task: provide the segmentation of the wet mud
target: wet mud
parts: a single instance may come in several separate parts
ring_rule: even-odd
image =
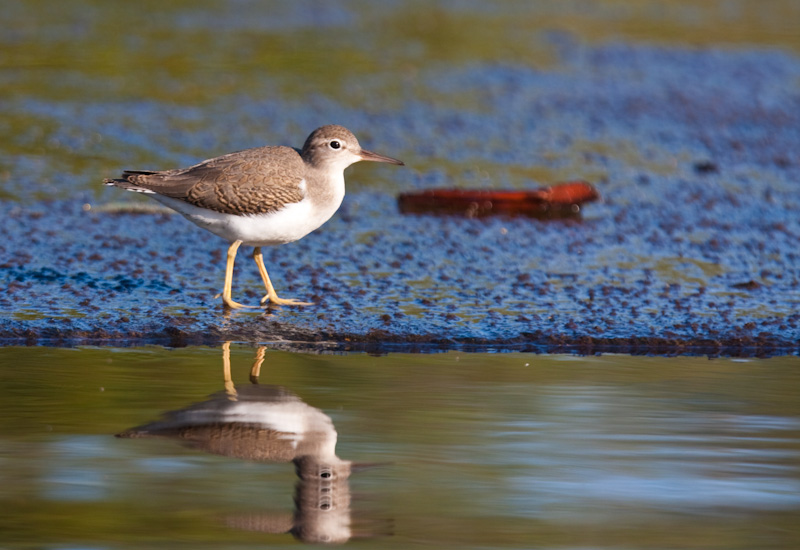
[[[160,343],[178,345],[236,340],[333,349],[402,350],[464,349],[747,355],[797,353],[800,348],[800,159],[799,58],[779,52],[699,51],[616,45],[588,48],[563,43],[559,68],[549,71],[490,64],[420,74],[420,81],[438,93],[463,99],[467,106],[437,106],[411,99],[391,112],[369,104],[360,111],[326,103],[314,114],[341,113],[351,129],[372,128],[364,143],[405,160],[410,169],[390,174],[355,166],[347,178],[375,183],[352,186],[340,212],[320,230],[291,245],[265,250],[265,262],[280,296],[314,301],[314,307],[224,312],[214,295],[221,291],[226,244],[174,214],[112,205],[130,198],[118,192],[97,189],[106,173],[81,172],[81,189],[42,202],[4,201],[0,206],[0,341],[36,344],[107,343]],[[557,179],[587,179],[595,185],[604,200],[584,205],[580,219],[544,220],[501,216],[473,219],[400,213],[396,199],[397,191],[448,188],[534,189],[553,182],[537,178],[543,166]],[[248,250],[242,249],[237,260],[233,291],[235,300],[256,306],[264,292]],[[238,106],[220,104],[244,120],[269,110],[279,128],[302,110],[237,98]],[[108,116],[66,107],[46,116],[69,119],[79,111],[89,129],[106,125]],[[21,160],[10,188],[16,196],[25,196],[26,172]],[[16,106],[46,112],[40,103]]]

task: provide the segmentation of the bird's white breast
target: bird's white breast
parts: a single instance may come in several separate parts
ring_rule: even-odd
[[[179,213],[197,225],[231,242],[238,240],[249,246],[265,246],[285,244],[298,240],[323,225],[338,209],[344,197],[344,179],[342,174],[340,182],[336,181],[332,187],[333,195],[329,195],[322,204],[316,204],[308,194],[300,202],[287,204],[279,211],[266,214],[240,215],[222,213],[200,208],[180,200],[156,194],[151,196]]]

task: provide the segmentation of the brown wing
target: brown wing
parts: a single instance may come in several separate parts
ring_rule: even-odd
[[[121,179],[106,180],[106,183],[133,190],[151,192],[185,201],[196,206],[219,212],[233,214],[258,214],[275,212],[287,204],[301,201],[305,194],[301,187],[305,166],[299,154],[293,149],[286,147],[262,147],[232,153],[204,161],[189,168],[165,171],[124,171]]]
[[[211,422],[194,425],[168,426],[155,423],[128,430],[116,436],[122,438],[151,438],[160,437],[176,439],[194,448],[215,454],[249,460],[279,462],[289,462],[298,455],[292,437],[297,435],[269,429],[261,425],[236,422]]]

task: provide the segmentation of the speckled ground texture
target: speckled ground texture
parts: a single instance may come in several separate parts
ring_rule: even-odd
[[[365,172],[383,183],[379,192],[365,185],[348,194],[339,213],[321,229],[297,243],[264,251],[267,266],[280,295],[317,302],[315,307],[224,312],[214,295],[221,291],[226,243],[173,214],[110,211],[103,206],[130,199],[121,191],[80,192],[45,203],[0,203],[0,339],[8,343],[213,343],[223,339],[372,350],[453,348],[501,350],[762,355],[798,352],[800,328],[800,59],[780,52],[700,51],[617,45],[576,49],[564,44],[559,68],[549,72],[512,66],[484,65],[419,74],[418,78],[435,93],[469,99],[445,107],[414,99],[384,109],[378,99],[357,111],[319,101],[316,111],[285,103],[227,98],[214,107],[212,131],[231,132],[253,119],[270,121],[273,131],[318,126],[317,114],[339,110],[367,147],[406,160],[408,168],[380,167]],[[604,200],[585,206],[582,221],[547,221],[499,217],[476,219],[399,214],[396,191],[441,187],[532,188],[549,183],[523,177],[542,165],[556,171],[568,161],[572,178],[593,180]],[[164,117],[167,107],[154,104],[76,106],[17,100],[0,109],[29,110],[68,128],[77,117],[86,132],[63,132],[61,148],[86,149],[81,135],[102,134],[106,142],[151,146],[141,141]],[[17,195],[44,176],[55,188],[115,175],[88,172],[57,177],[57,170],[20,157],[5,188]],[[233,299],[256,305],[264,292],[248,249],[242,249],[237,262]],[[174,154],[167,166],[119,166],[119,168],[168,168],[202,160]],[[197,118],[196,111],[170,110],[169,125]],[[206,142],[194,145],[212,155],[226,152]],[[285,140],[300,145],[305,136],[285,131]],[[239,137],[253,146],[263,143],[254,133]],[[364,166],[349,168],[350,177]]]

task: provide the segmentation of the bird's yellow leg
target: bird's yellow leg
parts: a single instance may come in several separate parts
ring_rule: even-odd
[[[249,307],[232,300],[232,283],[234,263],[238,249],[242,243],[242,241],[238,240],[232,243],[229,248],[227,254],[227,258],[224,287],[221,295],[223,302],[227,307],[235,309],[238,308]],[[220,295],[215,296],[219,297]]]
[[[260,247],[255,247],[253,254],[253,258],[257,265],[261,276],[267,290],[267,294],[261,299],[261,305],[268,301],[272,304],[279,305],[292,305],[305,306],[314,305],[313,303],[300,301],[292,299],[283,299],[278,296],[271,282],[263,262],[263,258]]]
[[[262,364],[264,362],[265,358],[266,347],[260,345],[257,349],[255,360],[251,368],[250,377],[250,382],[254,384],[258,384],[258,381]]]
[[[223,374],[225,390],[229,400],[233,401],[237,401],[237,393],[231,377],[230,350],[230,342],[227,341],[222,344],[223,358]]]

